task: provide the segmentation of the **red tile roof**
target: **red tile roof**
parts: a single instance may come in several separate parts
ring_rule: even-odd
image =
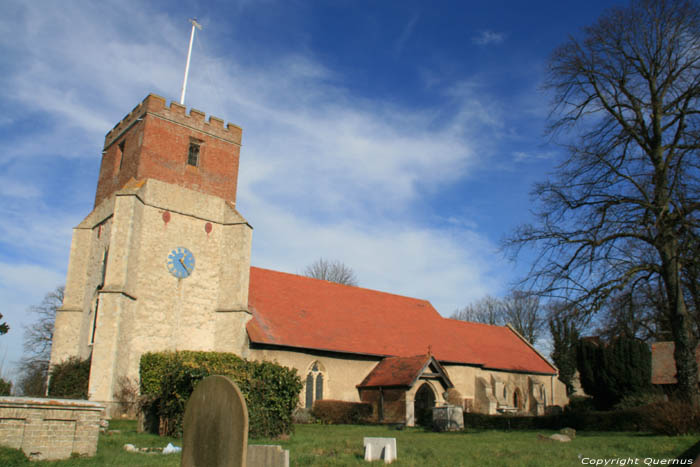
[[[442,318],[428,301],[329,282],[291,274],[251,267],[249,297],[249,308],[253,316],[246,327],[251,343],[378,356],[393,356],[408,357],[427,353],[430,348],[433,356],[442,363],[451,363],[481,365],[488,368],[552,374],[557,371],[510,328]]]
[[[410,357],[388,357],[379,362],[363,381],[357,387],[390,387],[403,386],[410,387],[421,376],[428,365],[432,361],[439,374],[444,374],[444,370],[440,366],[438,362],[434,360],[432,356],[428,354],[424,354]],[[452,385],[448,377],[444,375],[445,382],[450,388]]]
[[[652,344],[651,348],[652,352],[651,376],[652,384],[677,384],[676,371],[676,365],[674,356],[675,342],[657,342]],[[696,360],[700,365],[700,343],[696,348],[695,352],[696,356]],[[700,373],[697,378],[700,380]]]

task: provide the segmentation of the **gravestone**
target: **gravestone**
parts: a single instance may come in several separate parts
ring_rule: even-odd
[[[184,429],[181,467],[241,467],[246,465],[248,426],[248,410],[243,396],[235,383],[226,377],[217,375],[207,377],[198,384],[187,403],[184,420]]]
[[[285,450],[279,445],[248,445],[247,458],[248,467],[289,467],[289,450]]]
[[[438,431],[460,431],[464,429],[464,418],[462,406],[448,405],[440,406],[433,407],[433,428]]]
[[[368,437],[363,438],[365,451],[364,460],[369,461],[380,460],[384,460],[385,463],[390,463],[397,458],[396,438]]]

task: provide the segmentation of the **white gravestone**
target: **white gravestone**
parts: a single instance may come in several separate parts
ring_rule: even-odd
[[[382,460],[389,464],[397,458],[396,438],[364,437],[364,443],[365,453],[364,458],[367,461]]]

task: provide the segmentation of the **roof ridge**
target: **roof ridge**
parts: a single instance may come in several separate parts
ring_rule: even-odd
[[[383,295],[399,297],[429,304],[432,308],[432,305],[429,300],[405,295],[382,291],[365,287],[342,284],[331,281],[311,277],[300,274],[293,273],[255,266],[250,266],[250,268],[280,274],[291,276],[304,280],[317,281],[320,283],[324,283],[339,287],[348,288],[355,290],[367,291]]]

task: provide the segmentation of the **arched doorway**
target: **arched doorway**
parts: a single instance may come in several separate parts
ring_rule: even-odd
[[[522,393],[519,388],[516,388],[514,392],[513,393],[513,405],[518,411],[522,411],[524,407],[524,402],[523,398]]]
[[[429,384],[425,383],[417,390],[414,401],[415,415],[416,424],[423,426],[430,426],[432,422],[432,409],[435,405],[436,398],[434,393]]]

